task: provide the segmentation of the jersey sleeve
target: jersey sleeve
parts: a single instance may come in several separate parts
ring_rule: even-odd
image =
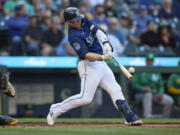
[[[85,55],[88,53],[88,49],[84,41],[81,37],[78,37],[74,38],[69,38],[70,45],[72,46],[80,58],[81,59],[85,59]]]
[[[96,24],[92,21],[86,18],[85,22],[86,21],[88,25],[88,26],[90,29],[93,35],[94,34],[95,35],[98,29],[102,29],[99,27],[100,26]]]
[[[87,21],[88,27],[91,27],[92,25],[96,25],[93,21],[88,19],[89,18],[85,18],[86,23]]]
[[[100,29],[100,26],[92,22],[92,21],[88,19],[86,20],[88,25],[88,26],[90,29],[93,35],[95,35],[95,37],[97,37],[103,44],[103,45],[108,42],[109,43],[108,39],[106,35],[106,31],[105,33],[104,31],[101,27]],[[112,45],[111,48],[113,48]]]

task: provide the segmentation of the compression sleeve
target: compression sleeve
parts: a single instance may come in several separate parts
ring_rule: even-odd
[[[98,25],[93,22],[91,22],[93,21],[86,18],[84,20],[88,25],[93,35],[95,35],[103,44],[103,45],[108,42],[109,43],[108,39],[105,33]]]
[[[105,33],[101,30],[99,30],[101,29],[97,30],[96,35],[99,40],[103,43],[103,45],[108,42],[109,42],[107,37]]]
[[[102,32],[104,31],[102,30],[98,27],[94,25],[91,25],[90,30],[93,32],[91,33],[95,33],[96,37],[104,44],[108,42],[109,42],[107,37],[105,33],[106,32]]]

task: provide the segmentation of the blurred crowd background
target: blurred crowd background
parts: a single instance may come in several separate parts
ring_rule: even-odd
[[[0,0],[0,56],[76,56],[75,52],[71,47],[68,41],[67,30],[68,28],[63,19],[63,11],[68,7],[77,7],[83,15],[99,25],[106,33],[114,49],[114,54],[116,57],[123,56],[146,56],[146,67],[153,65],[155,56],[164,57],[175,57],[179,58],[180,54],[180,0]],[[141,116],[145,118],[150,118],[154,117],[152,103],[154,102],[163,106],[163,112],[161,117],[170,117],[172,108],[175,103],[180,109],[180,74],[175,72],[171,70],[172,71],[162,74],[159,71],[135,73],[134,76],[134,80],[128,86],[132,99],[132,104],[142,102],[141,108],[143,113]],[[60,95],[59,88],[64,94],[73,92],[76,85],[76,81],[73,81],[69,84],[68,76],[72,78],[71,74],[58,75],[58,74],[47,80],[43,75],[38,76],[41,83],[32,85],[33,87],[28,86],[30,81],[28,75],[25,78],[16,76],[12,79],[14,84],[19,79],[22,84],[22,78],[28,85],[24,85],[16,90],[22,90],[20,93],[26,92],[26,96],[19,96],[19,103],[23,104],[30,97],[38,98],[36,99],[26,103],[36,104],[35,100],[39,104],[39,96],[30,96],[31,94],[39,92],[41,96],[42,103],[52,103],[53,99],[53,86],[56,85],[55,95],[56,95]],[[93,102],[89,107],[89,115],[94,113],[97,109],[105,101],[104,109],[110,111],[105,100],[103,100],[102,91],[98,89]],[[40,112],[38,107],[35,109],[31,106],[24,109],[28,117],[33,115],[33,111],[36,110],[34,114],[46,116],[47,106],[44,106],[44,111]],[[43,83],[50,80],[51,83],[49,87],[44,84]],[[102,109],[97,116],[101,116],[105,111]],[[33,81],[34,82],[33,76],[29,76]],[[66,85],[61,84],[61,79]],[[48,93],[45,98],[43,93]],[[60,101],[57,96],[55,101]],[[31,91],[34,86],[34,92]],[[48,91],[44,92],[46,87]],[[180,62],[176,65],[180,66]],[[76,76],[73,80],[77,80]],[[65,86],[69,89],[64,89]],[[29,94],[27,91],[29,88]]]
[[[65,24],[63,17],[63,10],[70,6],[79,8],[82,14],[101,26],[107,33],[112,45],[115,49],[114,56],[145,56],[146,52],[151,52],[158,56],[180,56],[180,0],[0,0],[0,55],[3,56],[77,56],[69,44],[67,37],[67,27]]]

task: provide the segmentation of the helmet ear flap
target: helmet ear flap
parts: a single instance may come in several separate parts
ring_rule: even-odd
[[[67,20],[64,16],[64,21],[67,22]]]
[[[64,18],[65,23],[67,20],[67,14],[65,10],[63,14]]]

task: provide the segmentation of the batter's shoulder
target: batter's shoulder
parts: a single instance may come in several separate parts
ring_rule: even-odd
[[[96,24],[91,20],[87,18],[83,18],[85,19],[83,20],[86,26],[90,27],[91,26]]]
[[[83,21],[85,22],[90,21],[88,18],[84,17]]]

